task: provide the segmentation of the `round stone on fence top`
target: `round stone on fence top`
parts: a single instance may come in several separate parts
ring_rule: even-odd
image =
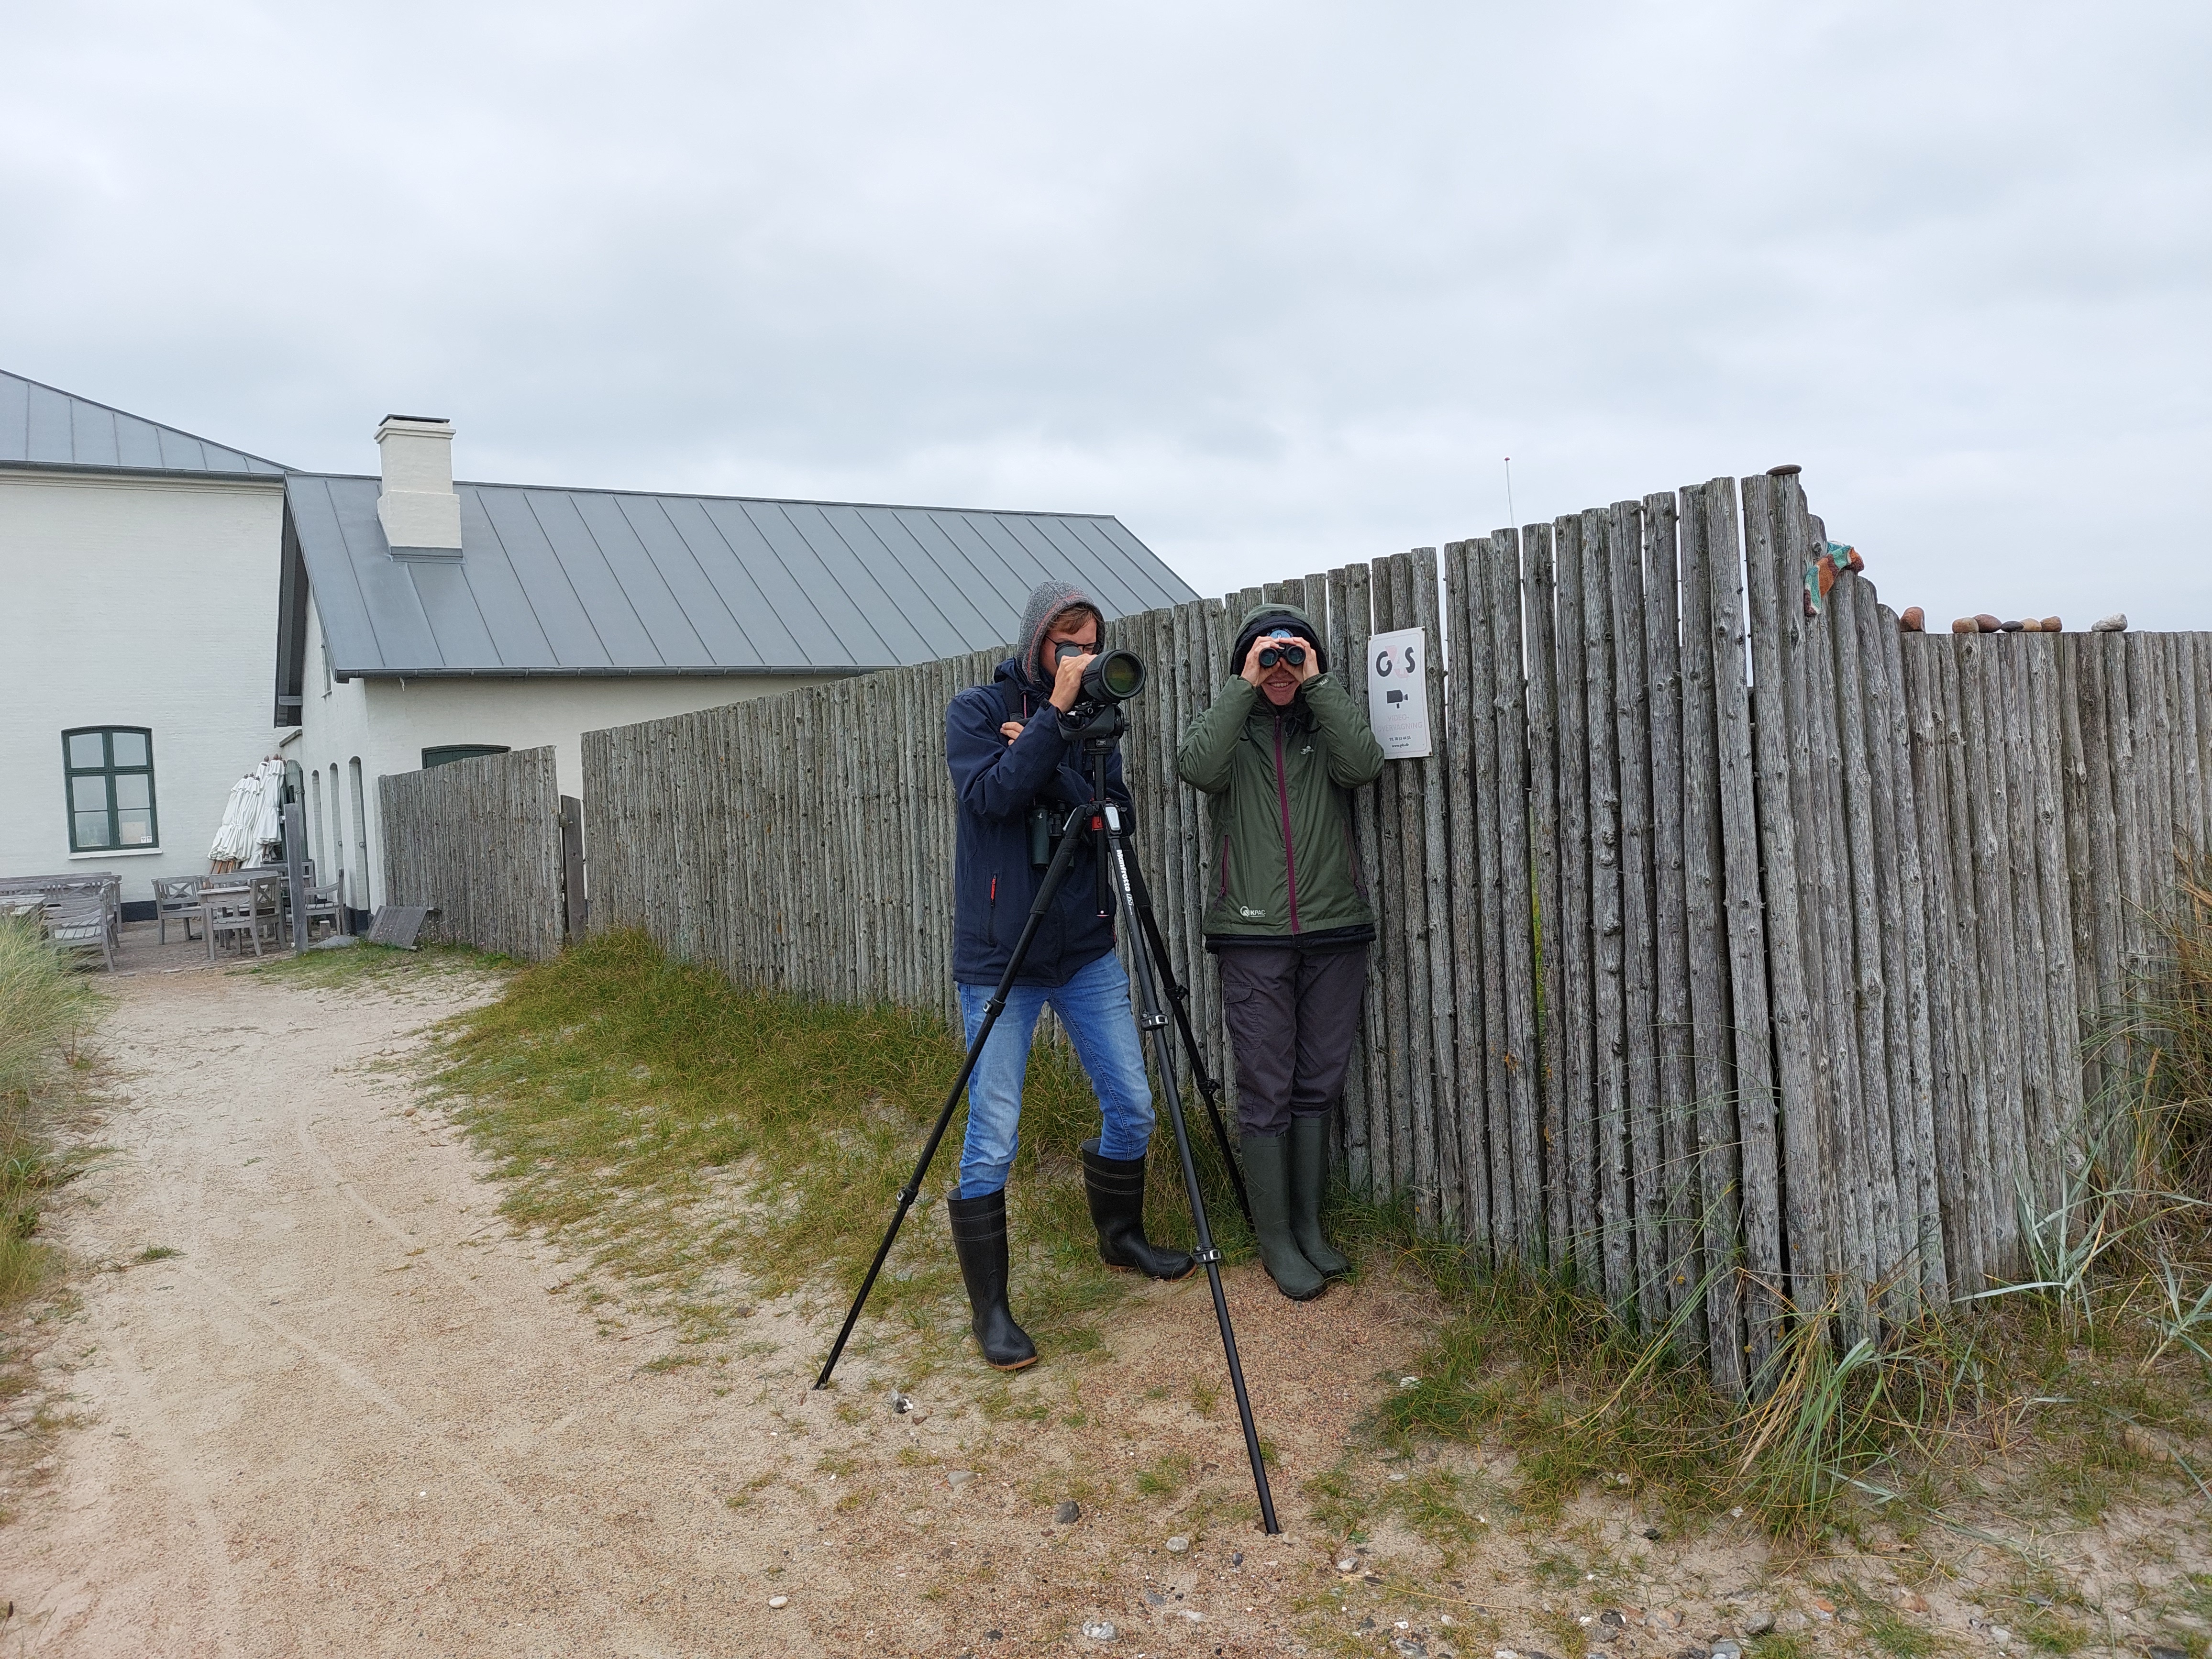
[[[1768,476],[1775,477],[1794,477],[1802,473],[1802,467],[1797,464],[1789,464],[1785,463],[1771,467],[1768,470]]]
[[[2001,619],[1991,613],[1977,613],[1974,619],[1979,631],[1985,633],[1995,633],[2002,630],[2003,624]]]
[[[2056,616],[2041,618],[2042,631],[2051,633],[2063,632],[2062,617]]]
[[[1908,632],[1921,632],[1924,630],[1924,611],[1921,606],[1909,606],[1900,614],[1899,620],[1902,629]]]
[[[2021,620],[2019,626],[2020,631],[2029,632],[2042,632],[2042,624],[2039,618],[2030,617]]]
[[[2129,623],[2125,613],[2113,613],[2097,621],[2093,626],[2092,631],[2107,633],[2119,633],[2128,631]]]
[[[1978,623],[1973,617],[1956,618],[1951,625],[1951,631],[1955,635],[1974,634],[1979,631]]]

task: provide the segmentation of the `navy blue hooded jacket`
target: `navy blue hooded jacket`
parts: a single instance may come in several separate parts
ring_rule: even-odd
[[[1048,690],[1024,676],[1018,659],[1000,663],[991,684],[965,690],[953,699],[946,713],[946,756],[958,803],[955,875],[954,981],[995,987],[1021,934],[1045,872],[1030,864],[1027,819],[1030,805],[1040,801],[1066,808],[1090,799],[1080,743],[1064,739]],[[1115,946],[1113,919],[1097,915],[1097,855],[1086,835],[1026,957],[1018,983],[1057,987]],[[1122,809],[1125,825],[1131,805],[1118,750],[1108,761],[1107,796]],[[1022,734],[1010,744],[999,729],[1007,720],[1025,722]]]

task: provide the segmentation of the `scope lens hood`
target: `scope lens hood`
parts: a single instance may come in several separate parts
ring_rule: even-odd
[[[1084,672],[1081,690],[1085,698],[1102,702],[1120,702],[1133,697],[1143,690],[1148,673],[1142,660],[1128,650],[1114,649],[1101,653]]]

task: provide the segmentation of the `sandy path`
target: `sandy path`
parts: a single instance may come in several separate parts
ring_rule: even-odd
[[[0,1539],[0,1571],[17,1608],[6,1650],[122,1655],[421,1651],[532,1654],[762,1651],[764,1641],[723,1636],[732,1578],[760,1548],[714,1495],[733,1438],[715,1401],[636,1374],[636,1343],[602,1340],[547,1288],[563,1276],[549,1254],[508,1237],[467,1153],[408,1108],[404,1084],[369,1063],[407,1048],[407,1035],[482,993],[452,983],[406,996],[299,991],[217,971],[125,980],[104,1041],[135,1097],[102,1130],[118,1155],[87,1182],[66,1243],[82,1257],[114,1261],[166,1244],[183,1255],[88,1279],[82,1314],[49,1353],[73,1369],[73,1404],[94,1422],[66,1438],[56,1487]]]
[[[474,1156],[414,1101],[400,1064],[429,1023],[490,992],[471,981],[423,979],[402,990],[315,991],[217,970],[121,979],[102,1042],[121,1081],[99,1136],[115,1153],[80,1185],[63,1240],[97,1271],[38,1364],[82,1425],[60,1436],[57,1467],[0,1537],[0,1592],[16,1603],[0,1654],[701,1654],[1016,1651],[1079,1640],[1072,1625],[1102,1613],[1121,1622],[1120,1651],[1283,1650],[1286,1576],[1315,1571],[1326,1540],[1273,1542],[1209,1514],[1249,1491],[1227,1404],[1198,1413],[1182,1395],[1187,1376],[1219,1370],[1202,1279],[1140,1294],[1115,1354],[1025,1373],[981,1412],[992,1376],[941,1379],[921,1425],[882,1409],[892,1374],[864,1351],[848,1357],[834,1396],[805,1389],[818,1334],[767,1310],[718,1364],[656,1375],[641,1367],[668,1346],[643,1324],[605,1338],[554,1251],[509,1234]],[[1276,1440],[1331,1456],[1391,1348],[1389,1292],[1297,1307],[1238,1290],[1248,1362]],[[1190,1489],[1166,1504],[1124,1503],[1130,1472],[1166,1452],[1189,1458]],[[1079,1526],[1054,1525],[1056,1501],[1085,1499]],[[1355,1367],[1302,1365],[1316,1341]],[[1277,1474],[1285,1516],[1301,1511],[1290,1469]],[[112,1270],[156,1244],[182,1255]],[[1200,1540],[1187,1556],[1161,1547],[1176,1529]]]

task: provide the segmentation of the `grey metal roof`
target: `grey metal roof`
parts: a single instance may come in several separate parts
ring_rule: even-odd
[[[1027,592],[1048,575],[1082,584],[1111,617],[1189,600],[1195,592],[1113,516],[1005,512],[459,483],[465,550],[459,562],[393,560],[376,513],[377,478],[293,473],[287,481],[288,526],[316,603],[335,674],[355,676],[832,673],[924,662],[1011,640]],[[300,661],[295,640],[280,644],[280,665]],[[283,625],[295,627],[295,607],[284,606]]]
[[[287,470],[278,464],[3,371],[0,371],[0,465],[54,467],[135,472],[278,478]]]

